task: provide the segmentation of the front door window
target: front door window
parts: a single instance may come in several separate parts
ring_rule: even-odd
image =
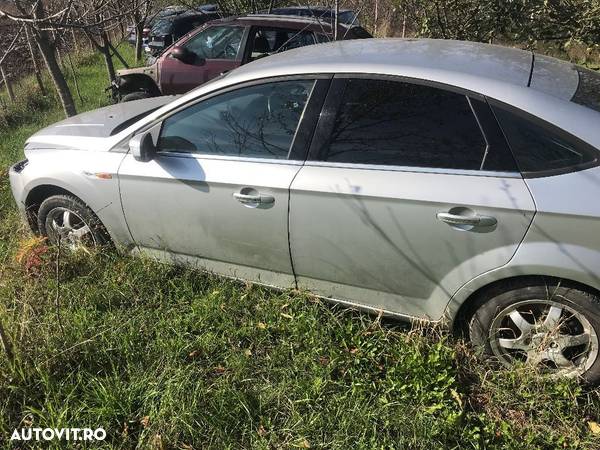
[[[198,60],[215,59],[220,59],[235,60],[239,51],[244,31],[243,27],[230,27],[217,26],[210,27],[200,32],[185,44],[185,48],[195,54]]]
[[[165,120],[158,143],[160,151],[166,152],[193,153],[258,158],[287,159],[294,136],[314,83],[313,79],[271,83],[249,87],[223,94],[200,102],[173,115]]]

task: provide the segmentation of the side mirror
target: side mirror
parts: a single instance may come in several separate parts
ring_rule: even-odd
[[[170,53],[171,57],[180,61],[186,64],[190,64],[194,63],[195,58],[195,54],[184,47],[178,46],[174,46]]]
[[[129,141],[129,148],[135,160],[142,162],[148,162],[152,160],[155,156],[156,152],[156,148],[153,142],[152,136],[150,132],[147,132],[136,135]]]

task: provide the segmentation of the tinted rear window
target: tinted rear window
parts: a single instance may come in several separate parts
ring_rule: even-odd
[[[590,108],[600,112],[600,72],[594,71],[580,67],[576,68],[579,78],[579,82],[577,90],[572,99],[573,102]]]
[[[462,95],[427,86],[394,81],[359,79],[347,81],[342,103],[337,114],[329,145],[326,161],[348,163],[420,167],[475,170],[480,170],[485,156],[486,144],[466,97]]]
[[[502,107],[494,105],[493,110],[508,141],[520,171],[526,174],[533,175],[546,173],[550,175],[554,172],[562,173],[571,170],[577,170],[597,164],[600,154],[594,148],[573,136],[546,123],[534,119],[516,111],[510,111]]]

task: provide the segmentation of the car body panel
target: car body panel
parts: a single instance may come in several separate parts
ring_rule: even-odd
[[[288,232],[288,213],[289,187],[300,166],[292,162],[270,161],[244,161],[233,158],[216,158],[182,154],[178,156],[160,155],[151,162],[138,162],[130,155],[126,156],[119,170],[120,185],[124,212],[133,237],[140,248],[159,251],[169,248],[169,252],[234,265],[228,269],[227,275],[284,287],[295,286],[289,253]],[[244,188],[254,188],[262,194],[275,197],[274,203],[265,207],[249,208],[232,197]],[[240,266],[246,266],[244,278],[235,272]]]
[[[73,146],[81,150],[90,150],[95,148],[94,141],[89,139],[90,146],[86,145],[85,138],[107,138],[114,134],[114,130],[120,125],[133,118],[138,117],[171,102],[175,97],[164,96],[134,101],[126,104],[115,104],[87,112],[68,118],[37,132],[28,139],[28,145],[32,146],[38,143],[47,143],[50,137],[55,137],[54,142],[67,146]],[[64,140],[65,136],[76,137],[84,141]]]
[[[309,289],[325,296],[359,302],[383,310],[399,311],[412,316],[436,320],[440,318],[449,299],[464,283],[484,272],[506,264],[514,254],[532,220],[536,206],[521,176],[492,177],[412,171],[408,168],[396,170],[347,168],[307,163],[299,173],[291,187],[290,214],[290,245],[299,288]],[[436,214],[457,207],[471,208],[477,214],[496,217],[498,226],[460,230],[437,220]],[[355,293],[356,287],[363,289]]]
[[[535,200],[537,212],[530,228],[515,255],[508,264],[480,275],[464,285],[456,292],[448,306],[446,315],[449,320],[453,320],[463,303],[477,290],[496,281],[519,276],[532,275],[542,275],[570,280],[600,291],[600,204],[595,197],[590,198],[589,193],[597,191],[600,184],[600,168],[596,167],[582,171],[550,177],[527,179],[525,181]]]
[[[205,83],[223,73],[235,69],[241,65],[241,59],[228,60],[226,59],[205,59],[202,65],[186,64],[174,58],[168,57],[160,59],[160,81],[159,86],[163,95],[179,94],[187,92],[201,84]]]
[[[123,247],[128,248],[132,245],[131,235],[124,220],[117,176],[118,168],[124,156],[120,153],[106,152],[85,152],[69,150],[47,149],[36,149],[26,153],[30,160],[35,162],[26,166],[18,176],[11,170],[10,175],[11,181],[14,185],[13,193],[20,210],[24,215],[28,196],[34,188],[41,186],[59,187],[82,199],[96,214],[107,229],[114,242]]]

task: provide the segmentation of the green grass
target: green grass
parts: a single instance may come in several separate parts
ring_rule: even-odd
[[[57,250],[33,241],[20,222],[12,201],[6,175],[0,179],[0,316],[14,345],[15,360],[11,363],[0,350],[0,447],[12,447],[8,439],[16,427],[104,427],[108,433],[105,448],[377,448],[600,448],[600,436],[590,432],[590,423],[600,421],[600,394],[596,391],[586,392],[574,382],[546,380],[526,369],[493,371],[465,347],[437,330],[409,330],[406,326],[324,303],[302,293],[275,291],[225,280],[186,269],[170,267],[109,252],[62,255],[56,278]],[[0,128],[0,171],[21,157],[23,140],[34,131],[62,117],[55,98],[24,106],[19,124]],[[79,111],[107,103],[103,90],[107,83],[101,59],[95,56],[78,59],[78,70],[84,102]]]

